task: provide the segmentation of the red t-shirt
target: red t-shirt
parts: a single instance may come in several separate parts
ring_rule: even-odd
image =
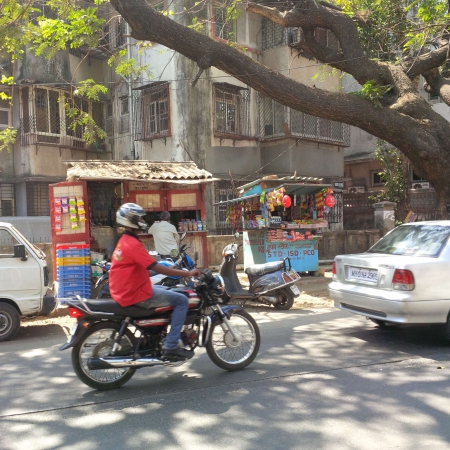
[[[129,306],[141,302],[150,298],[152,294],[152,289],[148,267],[156,263],[136,236],[129,232],[125,232],[120,239],[115,249],[111,258],[112,262],[109,277],[109,285],[111,297],[122,306]]]

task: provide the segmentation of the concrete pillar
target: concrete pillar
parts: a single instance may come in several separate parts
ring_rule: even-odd
[[[375,209],[374,217],[375,221],[375,228],[382,230],[383,235],[392,230],[395,226],[395,213],[396,203],[394,202],[385,201],[377,203],[373,205]]]
[[[15,184],[15,197],[16,215],[19,216],[27,216],[27,203],[26,186],[26,182],[20,182]]]

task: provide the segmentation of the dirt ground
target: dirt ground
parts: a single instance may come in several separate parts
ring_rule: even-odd
[[[300,309],[332,307],[334,302],[328,296],[327,284],[331,281],[331,272],[325,272],[325,274],[319,277],[307,276],[303,276],[297,285],[301,291],[301,295],[295,299],[295,303],[291,309]],[[47,318],[43,317],[23,318],[21,323],[23,327],[34,326],[59,325],[68,331],[74,321],[69,316],[65,314],[65,310],[61,310],[52,316]],[[247,309],[259,312],[274,310],[272,306],[261,305],[248,302],[245,305]],[[248,282],[246,274],[239,274],[240,281],[243,287],[247,287]]]

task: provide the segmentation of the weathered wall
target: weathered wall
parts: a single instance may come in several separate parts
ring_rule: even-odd
[[[319,243],[319,260],[332,260],[336,255],[343,254],[347,254],[365,252],[379,240],[382,236],[381,230],[365,230],[363,231],[353,231],[327,232],[323,233],[323,237]],[[222,252],[224,247],[234,241],[234,236],[208,236],[208,246],[209,262],[210,266],[219,266],[222,260]],[[243,264],[243,252],[239,252],[238,264]]]
[[[51,235],[50,216],[36,216],[34,217],[0,217],[0,221],[10,223],[28,240],[33,243],[42,243],[51,242]]]

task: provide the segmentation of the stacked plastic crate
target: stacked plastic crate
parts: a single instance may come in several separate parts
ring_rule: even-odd
[[[89,298],[91,293],[91,286],[90,249],[89,244],[59,244],[56,249],[56,254],[57,260],[56,264],[57,270],[57,280],[59,284],[58,293],[59,298],[67,298],[74,297],[78,295],[85,298]]]

